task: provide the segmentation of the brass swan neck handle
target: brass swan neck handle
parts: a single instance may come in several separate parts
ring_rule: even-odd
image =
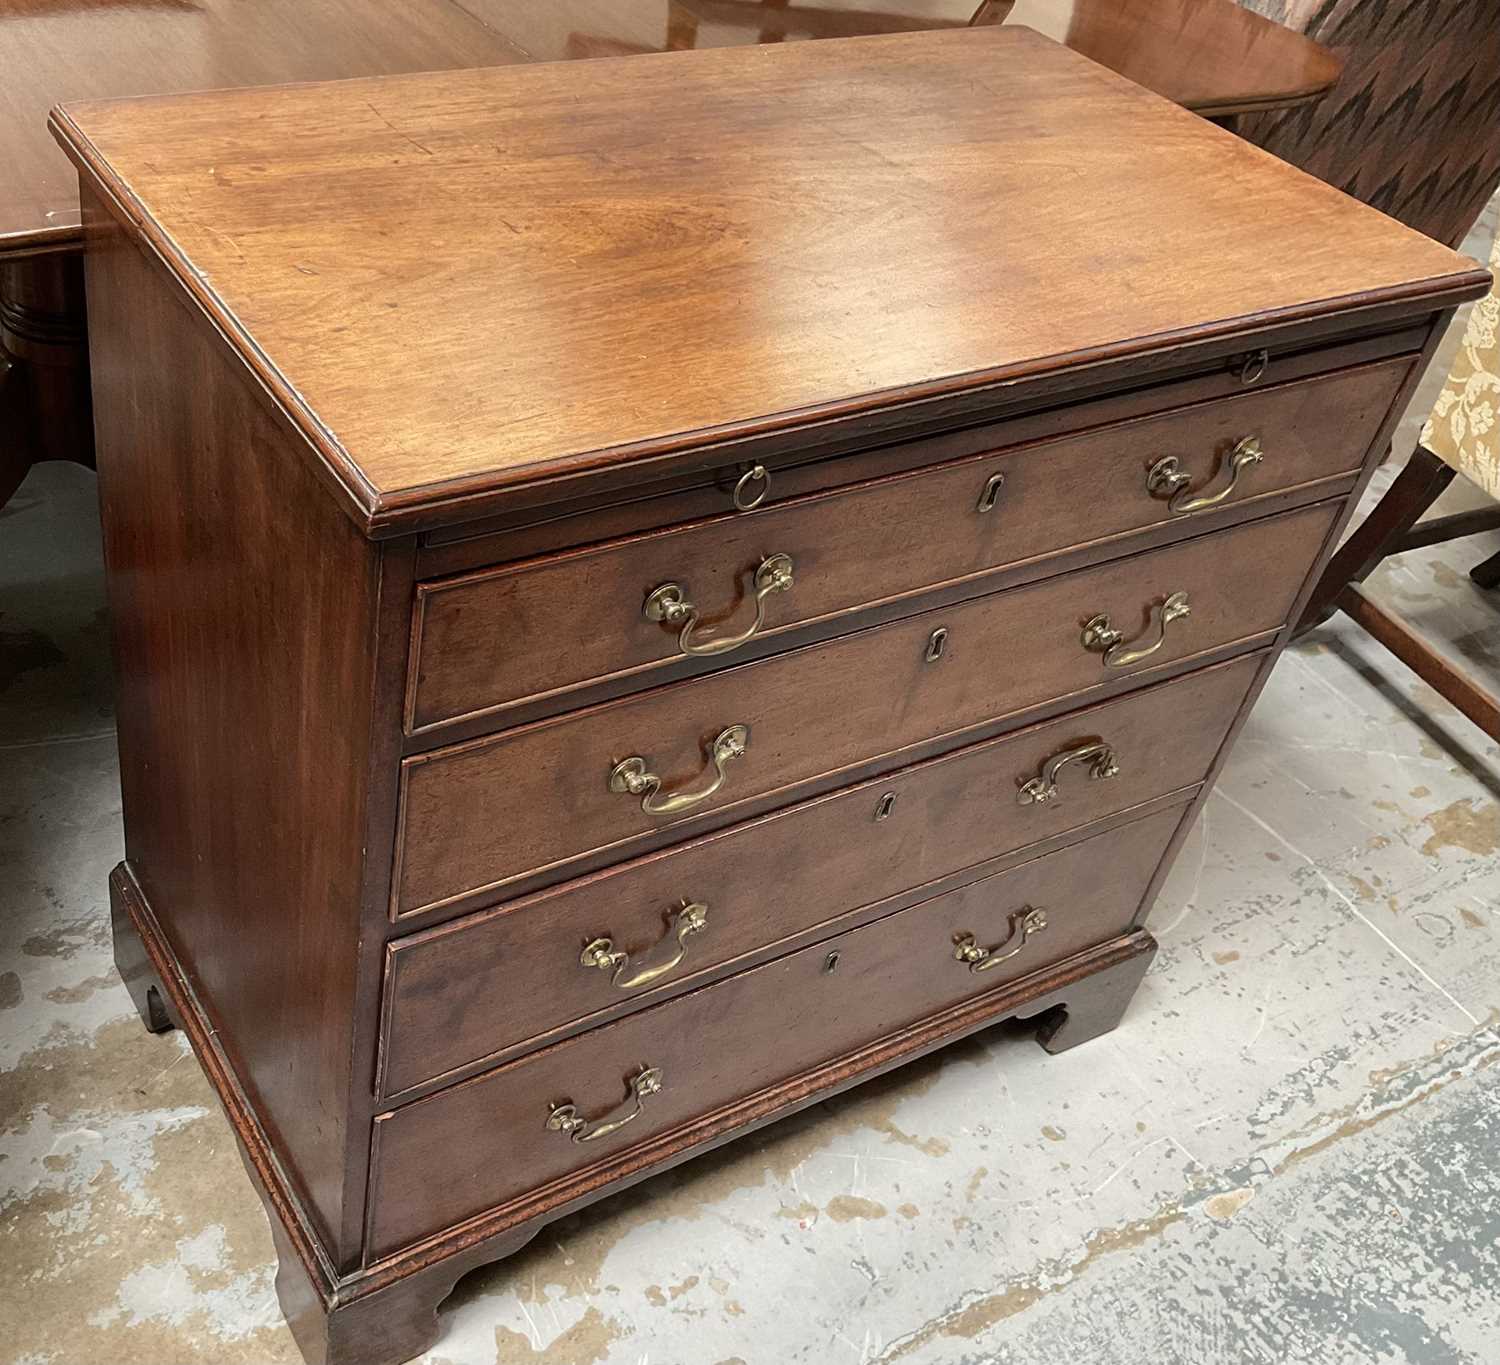
[[[954,960],[967,964],[971,972],[981,973],[1017,956],[1026,946],[1031,936],[1046,929],[1048,923],[1046,911],[1025,905],[1021,910],[1013,912],[1009,918],[1010,929],[1005,939],[993,947],[980,947],[972,933],[964,933],[954,938]],[[1007,944],[1015,944],[1005,951]]]
[[[1265,457],[1261,441],[1257,436],[1248,436],[1237,442],[1223,464],[1229,475],[1227,483],[1216,493],[1191,496],[1191,476],[1181,470],[1177,456],[1167,456],[1155,462],[1148,471],[1146,482],[1148,492],[1157,497],[1167,499],[1169,512],[1175,516],[1183,516],[1221,504],[1233,495],[1243,472],[1261,463]]]
[[[593,939],[580,953],[580,962],[583,967],[610,973],[612,985],[621,990],[637,990],[652,984],[670,974],[686,958],[688,937],[707,928],[709,907],[705,904],[685,901],[671,916],[668,932],[652,949],[633,962],[628,952],[615,949],[611,937]]]
[[[709,755],[713,776],[700,788],[664,795],[660,793],[661,777],[647,768],[647,761],[639,756],[632,756],[618,762],[609,773],[608,785],[609,791],[641,797],[641,809],[651,816],[668,816],[690,809],[713,797],[725,783],[728,765],[746,753],[750,737],[750,728],[742,723],[725,728],[714,740]]]
[[[1167,637],[1167,629],[1170,624],[1191,614],[1188,592],[1176,591],[1151,607],[1152,624],[1147,631],[1155,630],[1155,638],[1143,645],[1126,642],[1121,632],[1113,627],[1108,613],[1096,615],[1085,624],[1082,635],[1082,643],[1086,649],[1103,654],[1103,665],[1112,668],[1124,668],[1148,658],[1164,647]]]
[[[790,556],[776,553],[764,559],[756,569],[753,581],[754,621],[738,634],[708,638],[697,638],[700,610],[686,595],[687,589],[674,581],[657,586],[648,596],[643,607],[643,614],[647,620],[679,628],[678,647],[684,655],[700,657],[721,655],[741,647],[757,635],[764,627],[767,599],[773,595],[790,591],[794,584],[794,566]]]
[[[662,1091],[663,1074],[660,1068],[646,1067],[628,1081],[630,1095],[619,1105],[597,1119],[589,1120],[579,1114],[575,1105],[567,1102],[553,1106],[546,1122],[546,1129],[568,1135],[574,1143],[585,1143],[606,1138],[640,1116],[645,1098]]]
[[[1114,750],[1106,742],[1095,740],[1065,751],[1046,760],[1039,774],[1023,784],[1018,792],[1018,804],[1048,804],[1059,797],[1059,775],[1067,765],[1075,763],[1088,763],[1090,777],[1096,781],[1116,777],[1120,771]]]

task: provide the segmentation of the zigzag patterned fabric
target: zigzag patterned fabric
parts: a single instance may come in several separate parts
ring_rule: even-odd
[[[1459,246],[1500,182],[1500,4],[1495,0],[1241,0],[1246,6],[1298,29],[1342,55],[1346,71],[1327,97],[1299,108],[1243,118],[1240,133],[1269,151],[1440,241]]]

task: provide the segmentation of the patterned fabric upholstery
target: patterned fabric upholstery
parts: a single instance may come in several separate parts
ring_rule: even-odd
[[[1445,462],[1500,501],[1500,282],[1491,293],[1473,306],[1457,360],[1423,430],[1420,441]],[[1500,278],[1500,237],[1491,257],[1491,269]]]
[[[1301,31],[1338,53],[1346,63],[1342,78],[1324,98],[1291,110],[1246,116],[1236,125],[1241,134],[1265,149],[1438,240],[1454,246],[1460,244],[1500,182],[1500,4],[1495,0],[1240,0],[1243,5]]]

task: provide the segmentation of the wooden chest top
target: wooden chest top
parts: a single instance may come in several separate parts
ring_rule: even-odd
[[[655,469],[708,444],[942,394],[995,386],[1380,303],[1473,296],[1486,276],[1472,263],[1038,35],[1006,28],[481,70],[72,105],[54,113],[53,130],[99,189],[212,316],[327,467],[352,517],[378,534],[470,516],[507,490],[545,478],[650,458]]]

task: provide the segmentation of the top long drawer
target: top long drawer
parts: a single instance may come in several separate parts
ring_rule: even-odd
[[[1403,357],[1050,440],[1034,442],[760,508],[426,584],[419,587],[405,724],[413,733],[621,675],[652,675],[693,652],[733,659],[736,639],[764,638],[847,612],[1170,521],[1191,520],[1213,505],[1253,502],[1302,484],[1354,471],[1360,464],[1411,361]]]

